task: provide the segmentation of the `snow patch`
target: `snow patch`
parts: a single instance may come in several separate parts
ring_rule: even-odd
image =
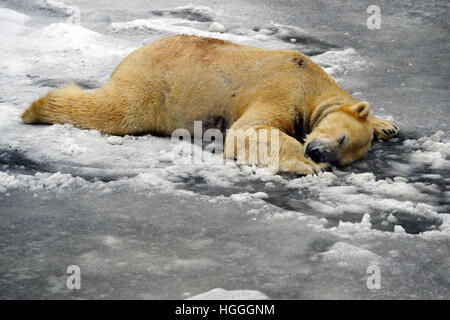
[[[339,267],[349,268],[352,270],[362,268],[366,269],[369,265],[379,265],[384,263],[384,258],[366,249],[361,248],[344,242],[337,242],[328,250],[324,252],[319,254],[324,261],[336,263]]]
[[[205,6],[196,6],[192,4],[189,5],[176,7],[171,9],[167,9],[157,10],[153,11],[153,14],[160,16],[175,16],[190,20],[202,22],[210,22],[214,21],[214,14],[213,10],[209,7]]]
[[[63,2],[55,0],[38,0],[35,4],[37,8],[43,9],[55,12],[64,14],[66,16],[71,17],[70,22],[73,23],[79,24],[80,22],[80,8],[76,6],[69,6],[64,4]]]
[[[122,145],[124,143],[125,139],[123,137],[117,136],[110,136],[106,139],[107,143],[108,143],[112,145]]]
[[[370,232],[372,227],[370,215],[368,214],[364,214],[360,223],[355,223],[349,222],[339,221],[338,227],[335,227],[330,230],[335,230],[339,232],[340,233],[346,234],[365,233]]]
[[[0,23],[2,26],[6,26],[9,24],[24,24],[31,19],[30,18],[30,17],[26,15],[10,9],[4,8],[0,8]],[[13,26],[13,28],[10,29],[14,31],[14,27],[16,28],[18,27],[17,26]]]
[[[41,31],[35,32],[35,35],[39,38],[41,38],[43,34],[47,39],[45,41],[46,47],[55,50],[61,50],[61,46],[66,50],[80,51],[84,55],[99,58],[112,55],[116,55],[123,56],[135,48],[122,48],[118,47],[113,43],[105,38],[105,36],[101,34],[78,25],[63,23],[53,23],[46,27]]]
[[[246,192],[245,193],[233,194],[230,197],[230,199],[236,202],[244,202],[248,201],[261,199],[265,199],[269,197],[267,193],[261,192],[253,193],[253,194]]]
[[[394,228],[394,233],[406,233],[405,229],[401,226],[399,225],[395,225]]]
[[[71,188],[84,188],[92,185],[87,181],[78,177],[74,177],[70,174],[54,173],[41,173],[39,172],[34,175],[21,175],[23,174],[14,175],[4,172],[0,172],[0,193],[5,193],[11,191],[30,191],[34,192],[43,191],[57,192],[70,189]]]
[[[450,237],[450,214],[446,213],[447,214],[440,214],[440,217],[442,221],[441,225],[439,226],[439,230],[426,231],[418,235],[422,238],[431,241],[439,241],[443,240],[447,241]]]
[[[212,32],[216,32],[221,33],[226,32],[226,29],[224,25],[220,23],[216,22],[213,22],[209,27],[209,31]]]
[[[264,294],[259,291],[253,290],[227,290],[220,288],[215,288],[203,293],[194,296],[187,299],[188,300],[268,300],[269,298]]]
[[[343,50],[337,50],[329,51],[319,55],[312,57],[312,60],[319,65],[331,76],[335,78],[335,80],[340,81],[345,74],[351,69],[358,70],[366,66],[366,61],[362,59],[358,53],[352,48],[348,48]]]
[[[388,179],[376,180],[375,175],[371,172],[358,174],[352,173],[347,177],[346,182],[353,185],[357,186],[366,191],[371,192],[385,196],[388,196],[403,199],[412,199],[417,200],[421,199],[425,196],[419,192],[414,186],[405,182],[401,179],[392,180]]]
[[[436,169],[441,170],[450,168],[450,136],[443,131],[439,131],[428,137],[422,137],[417,140],[411,139],[406,140],[402,143],[406,148],[413,151],[409,158],[409,163],[414,167],[428,167],[431,169]]]

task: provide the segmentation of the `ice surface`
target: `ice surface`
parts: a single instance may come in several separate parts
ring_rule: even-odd
[[[0,11],[0,32],[3,46],[0,52],[0,269],[0,298],[234,298],[257,299],[276,298],[450,298],[450,194],[449,185],[450,139],[448,125],[448,93],[439,86],[439,70],[422,82],[407,82],[414,78],[422,79],[424,71],[414,66],[429,63],[429,58],[409,66],[405,75],[408,89],[398,85],[401,69],[391,78],[386,78],[396,55],[386,53],[387,45],[376,47],[346,38],[342,18],[330,30],[305,23],[310,17],[338,19],[339,7],[317,10],[307,2],[302,9],[284,4],[275,9],[270,2],[262,6],[232,1],[226,6],[197,2],[188,6],[180,1],[168,8],[166,3],[137,1],[131,6],[118,1],[25,1],[23,7],[12,1],[5,1]],[[400,137],[391,141],[374,143],[367,157],[354,165],[317,176],[295,177],[276,175],[266,169],[242,166],[205,151],[199,146],[151,135],[118,137],[104,135],[94,130],[82,130],[69,125],[24,125],[18,117],[30,102],[52,88],[73,81],[88,91],[101,86],[121,59],[144,42],[180,32],[220,38],[265,48],[300,50],[308,54],[358,99],[373,101],[372,110],[377,114],[396,121],[403,131]],[[435,22],[426,20],[414,24],[404,17],[410,39],[396,28],[382,31],[408,48],[410,40],[420,52],[421,41],[428,41],[425,32],[436,34]],[[70,291],[65,286],[67,266],[77,264],[82,269],[82,291]],[[367,267],[374,264],[381,268],[381,290],[369,290],[366,285]],[[425,122],[422,97],[427,97],[427,106],[436,108]],[[214,21],[227,27],[225,33],[210,32],[209,28]],[[390,39],[372,35],[372,41],[392,45]],[[407,52],[401,58],[410,61],[421,55]],[[67,19],[78,12],[76,7],[81,8],[80,25],[76,19]],[[386,23],[398,16],[386,14]],[[420,13],[436,10],[420,8]],[[407,100],[403,105],[397,96]],[[445,63],[437,58],[434,64]],[[351,24],[354,31],[361,27]]]

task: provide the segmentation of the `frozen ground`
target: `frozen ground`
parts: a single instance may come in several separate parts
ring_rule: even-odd
[[[0,1],[0,237],[0,298],[142,298],[146,299],[213,298],[358,298],[450,298],[450,154],[448,73],[449,6],[446,1],[403,1],[401,5],[381,0],[382,30],[369,30],[365,27],[367,2],[283,1],[273,4],[269,1],[199,1],[187,2],[139,1],[52,1]],[[309,54],[358,99],[370,101],[375,115],[393,119],[402,130],[400,137],[388,142],[375,142],[366,158],[352,166],[321,175],[298,178],[274,175],[263,169],[240,166],[192,147],[204,160],[194,164],[190,155],[180,155],[171,139],[151,136],[115,138],[67,126],[23,126],[18,117],[28,104],[51,88],[73,81],[88,90],[101,86],[121,59],[141,44],[177,32],[217,37],[266,48],[290,48]],[[70,265],[80,265],[82,290],[66,289],[66,269]],[[381,271],[381,289],[369,290],[366,285],[368,266],[377,265]],[[207,31],[213,22],[223,23],[227,32],[218,34]]]

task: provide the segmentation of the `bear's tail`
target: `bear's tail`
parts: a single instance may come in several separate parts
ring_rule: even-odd
[[[38,123],[67,123],[80,122],[80,119],[74,115],[74,109],[82,105],[86,105],[87,101],[87,94],[74,84],[70,84],[60,89],[50,91],[47,95],[33,102],[29,108],[25,110],[21,117],[24,122],[29,124]],[[81,125],[83,124],[79,123],[77,124]]]
[[[57,123],[63,124],[68,123],[81,128],[98,130],[104,133],[119,135],[128,134],[123,126],[124,118],[124,111],[120,105],[120,101],[111,104],[108,100],[108,96],[102,88],[97,90],[92,93],[85,92],[74,84],[70,84],[60,89],[53,90],[43,97],[33,102],[30,107],[25,110],[21,117],[25,123],[29,124],[42,123],[48,124]]]

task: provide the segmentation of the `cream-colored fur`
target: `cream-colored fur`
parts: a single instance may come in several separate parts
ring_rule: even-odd
[[[192,36],[178,35],[153,42],[133,52],[120,63],[104,86],[91,93],[85,92],[73,84],[51,92],[36,101],[23,113],[22,118],[25,123],[69,123],[82,128],[92,128],[108,134],[121,135],[147,133],[170,135],[177,128],[187,128],[192,134],[194,120],[202,120],[210,126],[215,126],[218,118],[228,129],[224,153],[226,157],[235,157],[238,151],[230,141],[250,128],[256,130],[279,130],[279,170],[303,174],[318,172],[322,166],[307,157],[299,138],[305,138],[305,146],[309,143],[323,147],[327,157],[342,165],[352,163],[365,155],[370,145],[373,131],[377,138],[388,139],[399,131],[392,123],[370,116],[368,103],[360,103],[344,90],[318,66],[300,52],[267,50],[244,46],[221,40]],[[257,164],[268,166],[273,162],[270,153],[257,159]],[[270,137],[263,141],[270,143]]]

